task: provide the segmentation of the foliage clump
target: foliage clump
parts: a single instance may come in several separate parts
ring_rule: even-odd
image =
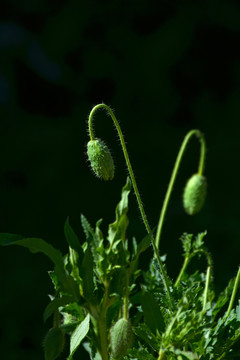
[[[82,345],[89,354],[89,359],[96,360],[202,360],[239,359],[240,355],[237,345],[240,338],[240,302],[235,303],[240,277],[240,270],[218,297],[214,294],[212,260],[205,243],[206,231],[196,235],[185,233],[180,238],[183,249],[183,263],[175,282],[167,273],[166,256],[160,256],[159,248],[161,229],[172,189],[183,153],[192,134],[200,138],[201,146],[201,153],[198,173],[193,175],[185,188],[184,205],[189,214],[193,215],[202,208],[206,194],[206,181],[202,174],[204,165],[205,145],[203,135],[197,130],[190,131],[185,138],[176,161],[165,199],[155,235],[148,224],[119,125],[112,111],[102,103],[95,108],[104,108],[110,113],[119,133],[130,175],[122,189],[121,198],[116,208],[115,221],[108,226],[108,234],[104,235],[101,229],[102,218],[93,227],[85,216],[81,215],[81,221],[84,237],[80,239],[70,225],[68,217],[63,230],[70,250],[65,255],[43,240],[36,238],[27,238],[12,234],[0,234],[0,245],[19,245],[29,248],[33,253],[42,252],[54,262],[54,268],[49,274],[55,289],[45,310],[43,316],[45,321],[52,317],[53,323],[43,342],[46,360],[56,360],[64,349],[65,339],[69,342],[69,360],[78,359],[77,349]],[[147,232],[141,241],[127,237],[128,217],[128,197],[133,186]],[[110,178],[107,167],[111,163],[109,150],[102,146],[100,157],[95,158],[89,149],[89,155],[97,173],[99,164],[106,180]],[[146,271],[139,266],[139,258],[151,245],[153,249],[153,256]],[[203,270],[189,270],[189,265],[197,258],[202,258]],[[90,115],[90,132],[91,138],[89,148],[96,145],[91,125],[94,108]]]

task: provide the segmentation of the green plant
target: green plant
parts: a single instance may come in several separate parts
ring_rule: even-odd
[[[27,238],[12,234],[0,234],[0,245],[19,245],[27,247],[33,252],[43,252],[54,262],[54,270],[49,273],[56,292],[44,312],[44,322],[53,315],[53,325],[44,339],[45,360],[56,360],[64,347],[64,338],[70,336],[70,360],[76,357],[76,351],[81,344],[89,353],[90,358],[95,360],[122,359],[174,360],[193,359],[215,360],[239,358],[240,354],[235,345],[240,337],[240,304],[234,307],[235,300],[240,279],[240,268],[235,278],[231,279],[225,290],[216,298],[213,290],[212,265],[211,257],[204,243],[206,232],[195,235],[184,233],[181,238],[184,260],[178,276],[175,282],[168,276],[164,256],[160,256],[159,250],[162,227],[170,197],[183,154],[191,137],[196,135],[200,141],[201,148],[198,173],[193,175],[185,186],[183,201],[186,211],[191,215],[201,210],[206,194],[206,179],[203,174],[205,158],[205,140],[200,130],[192,130],[186,136],[179,151],[160,215],[155,235],[148,222],[134,176],[121,129],[112,110],[106,104],[98,104],[91,112],[89,118],[89,128],[90,140],[88,146],[88,154],[90,163],[97,176],[106,180],[112,179],[114,174],[114,166],[110,152],[103,141],[95,138],[92,127],[93,117],[96,110],[103,108],[108,111],[117,129],[130,175],[122,190],[121,199],[116,208],[116,220],[109,225],[107,237],[100,229],[102,220],[98,220],[94,228],[82,214],[81,221],[86,241],[80,241],[67,219],[64,228],[65,236],[69,246],[69,252],[64,256],[44,240],[36,238]],[[126,232],[128,225],[128,196],[133,186],[147,233],[142,240],[128,239]],[[144,271],[139,268],[139,256],[152,245],[153,257],[150,262],[148,271]],[[196,257],[206,259],[206,271],[187,272],[188,265]]]

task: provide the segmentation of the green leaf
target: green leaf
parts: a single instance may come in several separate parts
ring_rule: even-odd
[[[72,358],[75,352],[81,343],[82,341],[86,336],[89,330],[90,326],[90,315],[88,314],[85,318],[77,327],[73,333],[72,333],[70,341],[70,355],[69,360],[72,360]]]
[[[137,256],[138,256],[143,252],[149,247],[151,243],[152,233],[149,234],[142,239],[141,241],[137,246]]]
[[[60,298],[56,298],[51,301],[46,307],[44,311],[43,316],[43,317],[45,323],[47,319],[61,306],[63,306],[70,303],[70,302],[74,301],[74,298],[70,296],[64,296]]]
[[[202,233],[199,233],[196,237],[193,242],[193,248],[196,250],[202,247],[203,247],[204,243],[204,241],[203,240],[206,235],[207,235],[207,231],[206,231]]]
[[[127,210],[128,212],[128,196],[130,192],[131,188],[131,182],[128,176],[126,184],[124,187],[123,186],[121,199],[116,208],[116,218],[115,222],[109,225],[108,236],[108,241],[109,241],[111,246],[112,246],[114,242],[120,239],[123,241],[125,240],[125,235],[126,229],[128,225]]]
[[[180,241],[181,240],[184,252],[184,254],[189,254],[191,250],[192,243],[192,239],[193,235],[191,234],[185,233],[180,237]]]
[[[85,253],[84,257],[80,271],[80,275],[83,280],[82,284],[83,294],[84,298],[88,300],[90,302],[92,302],[94,295],[94,268],[93,258],[89,244],[88,247]]]
[[[101,246],[102,239],[102,235],[100,230],[99,227],[101,220],[98,221],[96,225],[96,230],[97,234],[96,234],[84,215],[81,215],[81,221],[84,232],[86,236],[87,243],[88,243],[91,249],[92,253],[94,259],[96,264],[98,263],[99,259],[99,255],[98,250],[99,246]]]
[[[229,282],[226,288],[225,289],[219,296],[216,303],[214,305],[211,311],[212,316],[215,317],[225,304],[227,303],[231,296],[233,289],[235,281],[235,278],[232,278]]]
[[[50,258],[55,265],[57,274],[60,279],[60,281],[65,282],[66,279],[62,255],[60,251],[54,248],[54,247],[43,240],[39,238],[25,238],[19,235],[11,234],[7,234],[1,233],[0,236],[0,245],[4,246],[13,245],[17,245],[21,246],[26,247],[33,253],[41,252],[43,253]]]
[[[69,217],[67,217],[64,227],[64,233],[67,241],[70,247],[76,251],[81,258],[83,257],[83,252],[82,248],[80,244],[79,238],[77,236],[69,223]]]
[[[141,299],[141,303],[143,311],[145,321],[148,326],[153,333],[157,333],[156,332],[157,329],[160,333],[164,331],[165,327],[165,325],[163,317],[159,306],[156,301],[154,297],[150,292],[144,291],[142,294]]]
[[[96,241],[95,236],[94,230],[93,229],[90,225],[88,221],[84,215],[82,213],[81,215],[81,222],[86,238],[88,243],[90,242],[94,242]]]
[[[157,337],[157,336],[154,335],[149,328],[144,322],[143,324],[139,324],[139,325],[134,327],[134,332],[143,342],[148,348],[154,350],[155,352],[159,352],[159,341]]]
[[[155,360],[157,359],[150,353],[149,353],[147,349],[141,346],[142,347],[136,348],[131,348],[128,353],[128,356],[133,359],[136,360]]]

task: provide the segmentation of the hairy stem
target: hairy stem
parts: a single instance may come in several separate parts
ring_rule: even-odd
[[[205,159],[205,154],[206,150],[205,141],[203,134],[198,130],[191,130],[185,137],[178,154],[174,167],[168,187],[163,204],[159,219],[156,236],[156,246],[157,250],[159,249],[161,233],[165,216],[167,208],[173,188],[175,181],[179,168],[182,158],[186,148],[189,141],[192,136],[196,136],[199,138],[201,146],[200,160],[199,161],[198,172],[201,176],[202,175],[204,167]]]
[[[113,121],[118,133],[122,148],[127,166],[131,179],[136,197],[143,221],[145,225],[147,232],[150,233],[151,231],[145,212],[140,195],[132,168],[127,150],[125,141],[119,124],[113,112],[110,107],[104,104],[97,104],[91,111],[89,117],[89,132],[90,138],[91,140],[95,140],[95,139],[92,122],[93,124],[93,118],[94,114],[97,110],[102,108],[106,110],[110,115]]]
[[[94,114],[97,110],[102,108],[106,110],[110,115],[113,121],[118,133],[122,148],[127,166],[135,193],[140,211],[145,227],[149,235],[151,233],[151,229],[147,219],[140,195],[135,178],[128,154],[126,146],[122,132],[119,124],[113,112],[110,107],[104,104],[97,104],[91,111],[89,117],[89,123],[88,121],[90,139],[95,140],[93,129],[93,118]],[[155,243],[153,236],[151,236],[152,245],[154,250],[154,252],[158,262],[162,278],[164,286],[169,303],[170,308],[173,309],[173,302],[171,298],[170,292],[167,280],[159,254],[157,249]]]

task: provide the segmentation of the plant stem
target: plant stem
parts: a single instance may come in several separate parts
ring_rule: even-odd
[[[198,172],[201,176],[204,168],[205,158],[205,154],[206,150],[205,141],[203,134],[198,130],[191,130],[185,137],[182,144],[177,157],[171,177],[165,197],[164,201],[160,215],[157,229],[156,238],[156,244],[157,250],[159,249],[161,233],[165,216],[167,208],[173,188],[174,183],[178,172],[181,161],[187,145],[191,137],[195,135],[199,138],[201,146],[201,150],[199,163]]]
[[[187,266],[190,260],[190,256],[187,256],[184,260],[184,262],[180,272],[177,279],[176,280],[174,286],[177,287],[182,277],[183,273],[184,273]]]
[[[110,107],[104,104],[97,104],[91,111],[89,117],[89,132],[90,138],[91,140],[95,140],[95,139],[92,122],[93,124],[93,118],[94,114],[98,109],[103,108],[109,113],[113,121],[118,133],[122,148],[127,166],[131,179],[136,197],[143,221],[145,225],[147,232],[150,233],[151,231],[145,212],[137,185],[131,164],[127,150],[125,141],[119,124],[113,112]]]
[[[125,292],[123,302],[123,318],[127,320],[129,316],[128,308],[129,302],[129,275],[127,270],[126,273],[126,279]]]
[[[98,328],[100,344],[100,351],[102,359],[103,360],[107,360],[109,359],[108,350],[107,330],[106,317],[106,315],[108,307],[108,294],[109,286],[108,282],[105,286],[105,291],[103,300],[99,316],[98,323]]]
[[[207,262],[209,267],[211,268],[212,266],[212,260],[210,254],[204,249],[200,249],[196,250],[187,256],[186,257],[184,260],[184,262],[180,272],[177,279],[176,280],[174,286],[177,287],[186,269],[186,268],[193,257],[200,253],[201,253],[206,256]]]
[[[97,104],[91,111],[89,117],[89,123],[88,121],[90,139],[95,140],[93,129],[93,118],[94,114],[97,110],[102,108],[106,110],[110,115],[113,121],[118,133],[122,148],[127,166],[133,186],[142,218],[146,229],[149,235],[151,233],[151,229],[147,219],[140,195],[135,178],[128,154],[126,146],[122,132],[119,124],[111,108],[104,104]],[[155,242],[153,236],[151,236],[152,245],[154,250],[155,255],[157,259],[164,286],[169,303],[170,308],[173,309],[173,302],[171,298],[170,292],[165,273],[160,256],[156,247]]]
[[[205,312],[206,308],[207,301],[208,295],[209,286],[210,282],[211,272],[211,268],[212,267],[208,266],[206,276],[206,280],[204,292],[203,301],[203,310],[201,311]]]
[[[240,278],[240,267],[239,267],[237,275],[235,281],[231,297],[228,309],[226,315],[226,319],[229,316],[232,309],[233,305],[236,295],[237,289],[239,284]]]
[[[161,349],[160,348],[158,360],[165,360],[166,358],[166,356],[163,350]]]

